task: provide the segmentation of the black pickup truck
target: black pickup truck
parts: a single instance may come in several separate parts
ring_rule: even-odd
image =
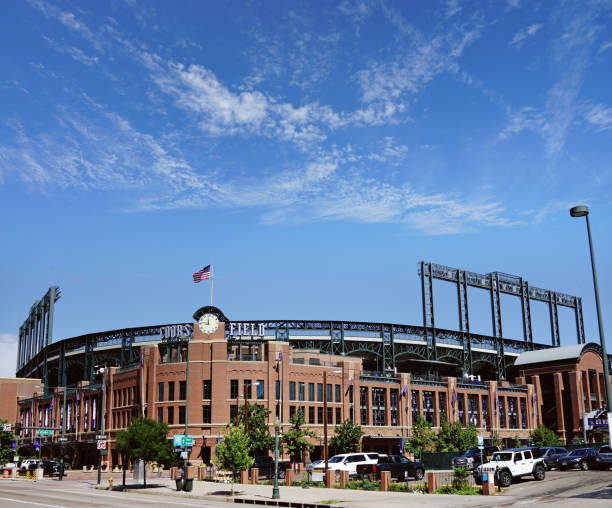
[[[274,476],[275,465],[274,458],[270,456],[254,456],[254,462],[251,468],[257,468],[259,472],[259,478],[273,478]],[[293,464],[289,461],[278,461],[278,478],[284,479],[286,475],[286,470],[292,468]]]
[[[423,463],[419,461],[413,461],[401,455],[380,455],[377,464],[363,464],[357,465],[356,471],[358,477],[369,477],[375,479],[380,479],[380,473],[383,471],[390,471],[392,479],[403,481],[407,480],[411,477],[420,480],[423,478],[425,470]]]

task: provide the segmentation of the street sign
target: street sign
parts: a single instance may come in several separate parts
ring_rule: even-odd
[[[36,434],[40,436],[49,436],[53,435],[53,431],[48,429],[40,429],[36,431]]]
[[[194,437],[191,435],[185,435],[182,441],[182,446],[185,447],[189,447],[194,445]]]
[[[479,447],[484,445],[484,436],[480,435],[477,436],[478,441],[477,443]]]
[[[64,437],[59,437],[58,440],[60,442],[67,442],[68,440],[68,438]]]
[[[107,436],[105,435],[96,435],[96,439],[99,440],[106,440],[107,438]]]
[[[100,450],[106,450],[107,441],[105,440],[98,440],[97,443],[97,449]]]
[[[175,448],[181,447],[182,445],[182,439],[186,436],[182,435],[174,435],[173,438],[173,443]]]
[[[194,444],[194,439],[193,435],[174,435],[173,438],[173,443],[175,447],[186,447],[193,446]]]
[[[9,431],[9,433],[12,429],[12,425],[10,423],[7,423],[3,424],[3,431]]]

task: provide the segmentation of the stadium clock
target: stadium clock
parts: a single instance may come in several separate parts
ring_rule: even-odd
[[[198,322],[198,326],[203,333],[210,334],[216,331],[219,325],[219,321],[216,315],[210,313],[206,313],[201,316]]]

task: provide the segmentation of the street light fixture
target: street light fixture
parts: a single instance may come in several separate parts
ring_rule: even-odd
[[[587,206],[576,206],[570,209],[570,215],[573,217],[585,217],[586,221],[590,252],[597,314],[599,329],[600,341],[602,350],[604,377],[604,381],[606,393],[609,442],[612,442],[612,414],[610,411],[610,406],[612,399],[611,394],[609,372],[609,360],[606,349],[600,303],[596,270],[591,232],[589,218],[589,210]]]

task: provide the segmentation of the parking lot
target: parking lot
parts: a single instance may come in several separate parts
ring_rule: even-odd
[[[515,480],[511,486],[503,491],[503,495],[524,498],[536,498],[549,497],[599,499],[612,499],[612,472],[596,470],[586,471],[575,470],[565,471],[552,470],[546,472],[546,480],[539,482],[529,476],[522,479]]]

